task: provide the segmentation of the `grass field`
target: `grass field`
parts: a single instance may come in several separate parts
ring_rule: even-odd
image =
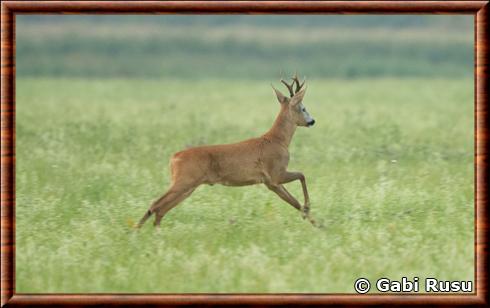
[[[440,279],[473,280],[473,188],[473,89],[471,77],[440,79],[429,78],[329,79],[310,79],[305,104],[318,123],[312,128],[298,129],[290,147],[291,157],[290,170],[301,170],[306,176],[312,203],[312,214],[326,226],[318,230],[302,219],[298,213],[263,186],[235,188],[203,186],[166,216],[158,232],[149,223],[137,232],[129,227],[142,216],[152,201],[164,192],[169,182],[168,161],[171,154],[191,145],[235,142],[264,133],[270,126],[279,108],[268,81],[213,79],[193,81],[181,79],[117,79],[33,78],[17,78],[16,168],[16,292],[353,292],[353,282],[357,277],[399,279],[403,276],[435,277]],[[302,201],[300,183],[287,184],[289,190]]]

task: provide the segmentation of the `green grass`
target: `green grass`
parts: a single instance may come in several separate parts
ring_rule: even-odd
[[[309,187],[313,215],[326,226],[322,229],[313,228],[292,208],[263,186],[236,187],[203,186],[166,216],[159,232],[149,223],[136,233],[129,226],[142,216],[152,201],[164,192],[169,182],[168,161],[171,154],[190,145],[234,142],[261,134],[269,128],[279,108],[268,83],[243,80],[211,80],[195,82],[181,80],[67,79],[37,79],[21,78],[17,80],[16,143],[16,292],[353,292],[353,282],[357,277],[399,279],[403,276],[435,277],[441,279],[473,280],[474,251],[473,246],[473,88],[471,79],[376,79],[348,81],[329,79],[310,80],[305,104],[317,121],[315,127],[298,129],[290,147],[291,156],[290,169],[304,172]],[[290,183],[287,188],[302,201],[300,183]]]

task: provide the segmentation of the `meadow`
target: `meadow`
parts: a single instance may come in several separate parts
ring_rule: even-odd
[[[354,293],[354,279],[362,277],[370,279],[411,277],[465,280],[474,280],[473,57],[472,16],[50,16],[18,15],[16,27],[16,293],[131,292],[140,293],[261,292]],[[168,161],[172,154],[189,146],[235,142],[261,135],[269,129],[280,107],[269,84],[281,87],[278,79],[296,71],[307,76],[308,89],[304,103],[317,122],[312,128],[298,128],[290,147],[290,171],[302,171],[307,179],[313,215],[324,227],[314,229],[300,214],[262,185],[234,188],[219,186],[202,186],[164,218],[160,231],[154,229],[150,220],[139,232],[132,229],[154,200],[164,193],[169,183]],[[300,182],[287,183],[288,190],[303,203]]]
[[[305,104],[317,121],[314,127],[298,129],[290,147],[291,157],[290,170],[302,170],[306,176],[311,198],[313,216],[325,226],[321,229],[314,228],[291,207],[263,186],[240,187],[203,186],[165,217],[160,230],[155,230],[150,222],[139,231],[131,229],[153,200],[163,193],[169,183],[168,160],[172,153],[192,145],[226,143],[260,135],[269,128],[279,108],[268,82],[247,80],[206,80],[190,82],[186,80],[66,79],[25,77],[17,79],[16,171],[16,292],[353,292],[353,282],[357,277],[399,279],[403,276],[466,280],[473,280],[473,91],[471,79],[370,79],[352,80],[322,79],[310,80]],[[302,201],[300,184],[293,182],[286,187]]]

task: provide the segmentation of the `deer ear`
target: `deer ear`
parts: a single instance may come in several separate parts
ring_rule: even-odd
[[[285,96],[278,90],[273,86],[271,85],[274,91],[279,102],[279,103],[283,104],[288,103],[289,99],[289,98]]]
[[[294,95],[291,99],[290,105],[294,106],[296,105],[302,101],[306,91],[306,87],[305,87],[302,89]]]

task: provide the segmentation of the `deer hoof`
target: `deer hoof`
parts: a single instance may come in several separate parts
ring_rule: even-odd
[[[301,211],[302,213],[302,218],[305,219],[309,217],[309,213],[303,210]]]

